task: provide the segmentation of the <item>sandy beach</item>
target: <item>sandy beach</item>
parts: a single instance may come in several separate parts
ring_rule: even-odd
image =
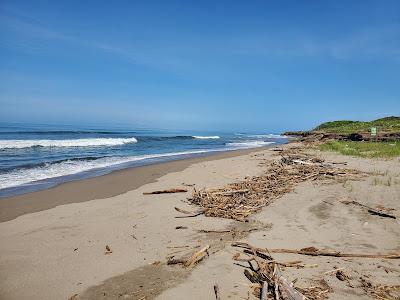
[[[367,173],[362,179],[342,182],[328,181],[307,181],[297,184],[293,191],[285,194],[248,218],[248,222],[240,222],[228,219],[207,217],[203,215],[187,218],[176,218],[183,215],[173,208],[196,212],[196,207],[187,203],[193,189],[211,189],[265,173],[268,162],[279,159],[277,152],[267,148],[245,150],[130,169],[95,178],[66,183],[51,189],[0,200],[0,299],[215,299],[213,285],[218,284],[221,299],[256,299],[241,266],[237,265],[232,258],[238,251],[230,245],[235,241],[242,241],[260,248],[276,248],[299,249],[311,246],[345,252],[371,254],[395,254],[400,252],[399,202],[400,190],[400,160],[365,159],[311,150],[312,154],[329,162],[346,163],[345,167]],[[328,299],[370,299],[374,297],[361,282],[368,282],[375,286],[384,285],[399,286],[400,260],[329,257],[277,253],[272,256],[279,262],[301,261],[301,267],[284,268],[284,275],[291,281],[297,279],[295,285],[304,288],[321,284],[321,279],[329,286]],[[187,255],[209,244],[209,255],[193,267],[185,268],[180,265],[166,265],[168,257]],[[357,207],[343,204],[341,200],[352,200],[372,207],[383,206],[398,219],[379,217]],[[172,188],[185,188],[187,193],[148,195],[142,193]],[[342,270],[349,278],[342,282],[335,275],[335,269]],[[226,230],[227,232],[200,232],[204,230]],[[296,142],[280,148],[295,147]]]

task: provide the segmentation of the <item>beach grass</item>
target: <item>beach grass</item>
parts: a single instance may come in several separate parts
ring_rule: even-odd
[[[392,142],[367,142],[363,141],[359,142],[351,141],[329,141],[325,143],[318,146],[321,151],[326,151],[337,152],[346,155],[362,157],[367,158],[391,158],[395,157],[400,156],[400,141]]]
[[[387,117],[368,122],[358,121],[351,121],[347,120],[327,122],[321,124],[312,131],[315,131],[331,133],[336,133],[349,134],[359,132],[369,132],[371,127],[377,127],[379,131],[388,132],[400,132],[400,117],[396,117]]]

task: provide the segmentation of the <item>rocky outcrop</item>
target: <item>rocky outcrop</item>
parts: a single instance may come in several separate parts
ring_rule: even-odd
[[[338,140],[361,141],[400,141],[400,132],[378,132],[377,136],[373,136],[368,132],[363,132],[347,134],[335,133],[331,133],[315,131],[292,131],[290,132],[285,132],[284,135],[301,138],[301,140],[306,141],[331,140]]]

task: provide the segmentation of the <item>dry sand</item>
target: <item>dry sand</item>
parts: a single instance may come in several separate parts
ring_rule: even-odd
[[[376,253],[400,252],[400,236],[399,217],[395,220],[373,216],[363,210],[340,203],[342,199],[352,199],[371,206],[381,205],[395,209],[392,213],[400,217],[400,160],[371,160],[317,153],[332,161],[348,161],[348,167],[374,173],[363,180],[341,183],[305,182],[252,217],[248,223],[201,216],[181,219],[174,217],[183,215],[175,211],[174,207],[194,211],[195,207],[183,202],[191,194],[143,195],[143,192],[195,184],[196,188],[220,186],[248,176],[261,174],[265,168],[259,165],[261,159],[273,159],[271,150],[263,149],[256,152],[238,153],[204,158],[184,163],[181,167],[149,171],[147,177],[136,170],[135,176],[112,174],[86,181],[69,183],[52,189],[25,196],[37,203],[51,203],[52,199],[61,198],[65,200],[55,207],[45,205],[37,208],[32,201],[33,213],[25,214],[20,210],[16,219],[2,215],[8,221],[0,223],[0,299],[66,299],[78,293],[77,299],[214,299],[213,284],[218,283],[222,299],[253,299],[242,267],[233,264],[232,255],[237,251],[229,245],[232,240],[246,241],[257,247],[297,249],[312,246],[349,252]],[[273,254],[278,261],[302,260],[306,267],[301,269],[287,268],[284,273],[290,281],[298,278],[297,285],[306,287],[314,284],[323,277],[333,289],[329,299],[368,299],[357,278],[366,274],[373,283],[399,284],[400,260],[309,257],[290,254]],[[192,269],[165,265],[166,257],[172,254],[178,256],[192,252],[206,245],[211,245],[210,256]],[[241,234],[197,233],[198,229],[213,229],[236,228],[244,230],[257,227],[264,229],[248,234]],[[352,287],[330,274],[322,274],[340,266],[351,278]],[[85,187],[85,183],[102,191],[93,191],[95,196],[75,197]],[[123,194],[107,197],[121,191],[112,188],[124,179]],[[106,244],[113,252],[106,255]],[[188,229],[174,229],[185,225]]]

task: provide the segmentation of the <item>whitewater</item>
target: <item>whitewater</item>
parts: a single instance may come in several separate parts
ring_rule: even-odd
[[[137,139],[133,137],[129,138],[95,138],[60,140],[0,140],[0,149],[17,149],[35,147],[82,147],[105,146],[113,146],[126,144],[131,143],[136,143]]]

